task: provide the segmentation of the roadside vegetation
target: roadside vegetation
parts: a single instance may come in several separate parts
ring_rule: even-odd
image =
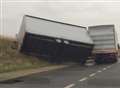
[[[42,60],[41,60],[36,57],[29,56],[22,54],[17,51],[17,44],[14,40],[5,38],[0,38],[0,73],[12,71],[21,70],[25,69],[36,68],[46,66],[52,65],[47,62]]]

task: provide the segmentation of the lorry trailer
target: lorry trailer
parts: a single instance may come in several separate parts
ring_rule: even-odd
[[[99,25],[97,26],[89,26],[88,29],[89,34],[91,37],[94,43],[94,46],[92,54],[95,59],[95,62],[98,63],[112,63],[117,61],[118,50],[117,43],[117,36],[115,30],[115,26],[113,25]]]
[[[118,42],[118,57],[120,57],[120,44]]]
[[[51,20],[37,17],[28,15],[25,15],[23,18],[22,24],[19,32],[17,37],[19,45],[19,51],[26,54],[33,55],[37,56],[42,57],[47,60],[51,62],[56,62],[60,63],[63,62],[67,62],[72,61],[80,63],[85,63],[87,57],[91,55],[91,52],[93,48],[93,44],[94,45],[92,40],[88,34],[87,28],[82,26],[75,25],[61,22]]]

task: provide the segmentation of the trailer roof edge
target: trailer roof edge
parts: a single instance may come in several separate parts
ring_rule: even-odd
[[[52,22],[61,24],[73,26],[78,27],[85,28],[87,31],[87,27],[76,25],[67,23],[56,21],[52,20],[39,17],[29,15],[25,15],[23,16],[30,17],[43,20]]]
[[[109,26],[115,27],[115,25],[113,24],[108,24],[106,25],[98,25],[92,26],[88,26],[88,28],[100,27],[104,27]]]

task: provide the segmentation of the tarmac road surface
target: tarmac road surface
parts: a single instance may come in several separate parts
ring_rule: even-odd
[[[74,65],[70,67],[65,68],[57,70],[46,72],[36,74],[14,80],[2,83],[0,83],[0,88],[120,88],[120,63],[115,63],[117,64],[100,65],[97,65],[88,67],[86,66]]]

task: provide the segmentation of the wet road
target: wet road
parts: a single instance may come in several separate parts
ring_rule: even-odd
[[[98,65],[90,67],[83,66],[77,65],[76,65],[62,69],[57,70],[53,71],[45,72],[37,74],[32,75],[25,77],[17,79],[16,82],[14,82],[0,83],[0,88],[120,88],[120,64],[118,63],[114,64],[104,65]]]

